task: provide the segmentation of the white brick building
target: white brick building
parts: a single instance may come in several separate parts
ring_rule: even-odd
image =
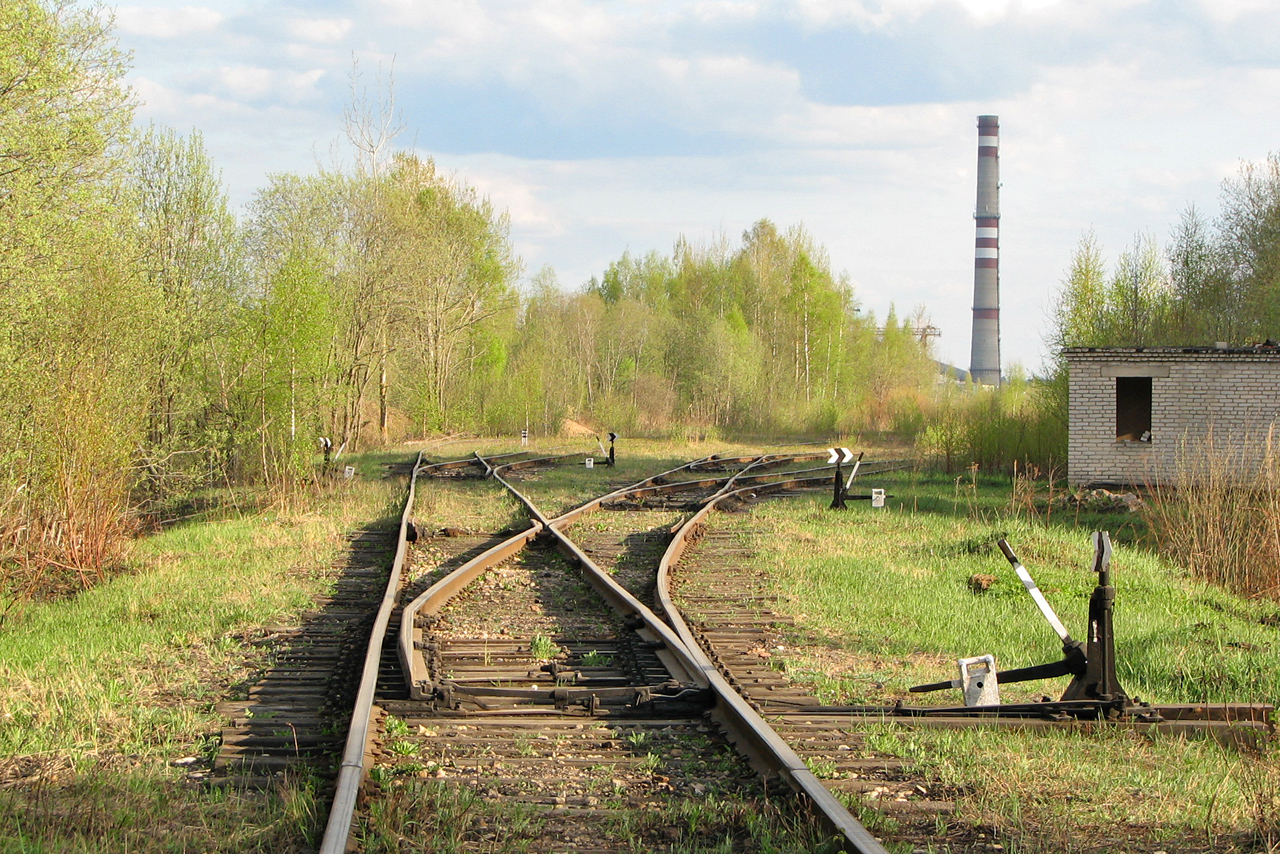
[[[1108,483],[1135,484],[1166,482],[1174,472],[1179,446],[1198,444],[1211,434],[1216,448],[1229,447],[1246,458],[1256,457],[1272,426],[1280,422],[1280,349],[1262,347],[1231,349],[1201,348],[1067,348],[1063,353],[1068,366],[1070,383],[1068,477],[1072,484]]]

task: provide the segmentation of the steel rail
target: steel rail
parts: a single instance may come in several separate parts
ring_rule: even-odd
[[[448,470],[465,468],[482,465],[482,461],[477,459],[475,455],[457,459],[425,464],[419,467],[422,472],[433,472],[439,470]],[[521,450],[493,456],[488,459],[499,459],[517,456],[526,456],[534,452],[526,450]]]
[[[702,686],[711,688],[717,699],[717,709],[730,736],[757,766],[766,771],[779,773],[792,787],[806,796],[829,826],[840,836],[845,847],[860,854],[888,854],[884,848],[813,773],[804,762],[724,677],[703,651],[672,601],[668,592],[669,568],[687,546],[686,536],[723,500],[747,492],[778,491],[813,478],[781,481],[732,491],[723,491],[690,518],[680,527],[659,566],[657,586],[660,604],[668,619],[658,631],[665,637],[674,627],[679,646],[694,667],[690,675]],[[612,497],[628,493],[632,488],[625,488],[595,500],[547,522],[547,529],[587,572],[589,578],[601,577],[607,585],[621,589],[611,577],[598,568],[582,550],[560,530]],[[626,591],[621,590],[638,614],[656,616]],[[762,457],[734,459],[750,468],[766,462]],[[693,470],[706,464],[698,461],[683,468]]]
[[[402,612],[397,652],[406,676],[411,697],[420,700],[429,697],[430,679],[422,656],[415,654],[423,637],[418,622],[419,615],[436,613],[450,600],[491,567],[515,555],[544,530],[546,519],[522,494],[499,476],[499,481],[527,507],[531,509],[535,519],[529,528],[503,541],[467,562],[433,585],[405,606]],[[477,454],[467,463],[483,466],[487,476],[495,477],[500,470],[520,465],[524,460],[495,466],[491,463],[497,458],[486,458]],[[687,464],[640,482],[645,483],[687,468]],[[615,600],[625,609],[631,608],[624,598],[614,596]],[[609,495],[585,504],[584,508],[595,507]]]
[[[360,787],[367,772],[366,750],[372,719],[372,709],[386,629],[396,600],[407,551],[407,531],[414,504],[417,473],[423,455],[419,452],[410,480],[406,499],[400,522],[395,555],[385,590],[371,631],[359,687],[324,835],[319,854],[342,854],[346,851]]]
[[[785,487],[778,482],[765,485],[746,487],[719,495],[687,519],[679,528],[659,564],[657,590],[659,602],[669,621],[690,651],[696,658],[718,699],[717,711],[723,724],[742,750],[759,765],[778,773],[795,789],[807,797],[821,816],[841,838],[846,849],[864,854],[887,854],[886,850],[813,773],[804,762],[751,705],[728,681],[702,649],[670,595],[670,570],[688,548],[690,534],[705,522],[707,515],[723,501],[748,492],[773,491]]]
[[[811,453],[793,455],[769,454],[761,457],[730,476],[717,492],[701,500],[699,504],[706,504],[733,490],[735,484],[748,481],[760,482],[765,478],[789,475],[793,477],[804,472],[779,473],[766,471],[779,466],[821,458],[821,454]],[[759,474],[748,474],[757,468],[765,473]]]
[[[425,469],[459,467],[475,464],[473,460],[422,466],[423,451],[420,451],[415,461],[399,526],[396,551],[388,581],[370,636],[359,687],[324,835],[319,854],[343,854],[347,849],[360,787],[368,771],[366,748],[372,723],[372,710],[385,634],[397,597],[408,546],[407,532],[414,507],[418,474]],[[542,527],[535,522],[529,530],[509,539],[450,574],[413,602],[419,606],[433,595],[448,598],[483,570],[482,558],[494,559],[495,554],[508,549],[513,555],[538,533]],[[411,655],[417,611],[406,608],[402,613],[401,629],[397,652],[408,673],[413,665],[421,661],[421,657]],[[487,471],[492,471],[492,466],[480,459]],[[416,684],[410,676],[410,687]],[[503,456],[519,456],[515,453]]]
[[[553,519],[546,517],[530,500],[501,477],[500,471],[509,466],[501,466],[491,471],[491,476],[505,486],[543,526],[546,533],[555,538],[558,549],[583,572],[585,579],[620,616],[638,618],[644,626],[636,630],[644,640],[661,643],[667,652],[655,649],[655,653],[676,679],[706,689],[708,685],[691,652],[671,627],[599,566],[561,530],[586,513],[599,507],[605,501],[632,487],[626,487],[587,502]],[[644,480],[642,484],[701,463],[696,461]]]
[[[554,463],[564,459],[584,457],[582,452],[570,452],[569,453],[550,456],[538,457],[510,462],[497,467],[503,469],[514,469],[537,466],[550,463]],[[486,466],[488,474],[492,475],[494,467],[477,452],[474,456]],[[497,458],[488,458],[492,460]]]
[[[529,528],[501,542],[473,558],[434,584],[402,609],[397,652],[406,677],[411,698],[416,700],[429,699],[430,678],[422,656],[414,654],[423,638],[418,622],[419,615],[433,615],[451,599],[487,570],[517,554],[543,531],[542,523],[533,520]]]
[[[766,482],[768,478],[786,475],[793,477],[803,474],[815,474],[821,472],[825,473],[824,478],[829,482],[835,467],[830,465],[820,467],[805,469],[782,473],[772,472],[761,474],[750,474],[742,473],[735,482],[742,484]],[[912,464],[908,462],[893,462],[886,461],[864,463],[859,470],[859,476],[880,474],[908,467]]]
[[[737,483],[743,484],[763,485],[776,482],[772,479],[785,478],[790,489],[830,489],[833,466],[826,466],[787,472],[771,472],[756,474],[736,473]],[[629,487],[598,500],[617,500],[626,499],[639,500],[653,496],[713,486],[724,481],[726,477],[709,477],[690,481],[676,481]],[[861,475],[874,475],[909,467],[911,463],[873,463],[862,466]],[[868,465],[887,466],[868,470]],[[809,477],[799,477],[802,475],[814,475]],[[708,501],[710,497],[701,500]]]
[[[599,567],[560,530],[590,511],[632,490],[649,486],[664,477],[715,463],[751,465],[759,457],[721,458],[716,455],[689,463],[592,500],[554,519],[548,519],[531,501],[500,476],[500,471],[524,465],[530,461],[519,461],[496,467],[477,454],[476,461],[530,510],[531,526],[465,563],[403,608],[397,649],[414,699],[427,699],[430,682],[422,656],[415,654],[422,638],[418,615],[434,613],[487,569],[512,556],[543,532],[555,537],[558,548],[583,570],[586,578],[612,607],[625,616],[634,615],[642,621],[641,637],[662,643],[666,650],[658,655],[675,677],[703,688],[717,689],[719,706],[753,711],[717,671],[694,641],[692,647],[682,636]],[[883,854],[883,850],[798,759],[763,720],[758,721],[767,733],[760,737],[782,758],[775,766],[789,782],[801,781],[800,787],[821,810],[827,821],[848,839],[858,840],[859,831],[871,842],[852,849],[868,854]],[[340,777],[341,803],[336,795],[321,854],[338,854],[345,848],[355,807],[355,797],[366,770],[364,763],[370,712],[366,709],[356,753],[354,723]],[[405,548],[404,530],[413,507],[410,499],[403,516],[394,574],[397,585]],[[367,660],[361,695],[363,700],[365,683],[369,683],[367,705],[371,707],[378,665]],[[379,614],[379,627],[384,632],[391,611],[386,602],[394,602],[394,587],[389,585],[390,594]],[[757,492],[794,486],[794,479],[755,487]],[[412,498],[419,469],[416,465],[410,489]],[[802,785],[806,774],[817,788]],[[740,710],[728,718],[745,716]],[[380,655],[381,637],[376,644]]]
[[[625,497],[634,492],[656,487],[664,489],[678,490],[679,486],[689,489],[717,482],[725,478],[712,478],[696,481],[689,481],[670,483],[663,483],[664,479],[683,471],[693,471],[697,467],[718,458],[714,455],[689,462],[590,500],[548,521],[558,524],[570,524],[582,515],[600,507],[603,503]],[[499,473],[510,466],[506,465],[498,465],[494,470]]]

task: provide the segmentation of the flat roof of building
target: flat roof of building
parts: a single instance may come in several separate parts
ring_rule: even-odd
[[[1094,355],[1113,357],[1131,356],[1136,357],[1195,355],[1239,355],[1280,357],[1280,344],[1269,340],[1265,343],[1250,346],[1232,347],[1199,346],[1189,347],[1067,347],[1061,351],[1065,356]]]

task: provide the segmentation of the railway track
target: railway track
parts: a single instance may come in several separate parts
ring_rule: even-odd
[[[644,512],[642,525],[594,526],[588,552],[560,532],[586,514],[624,495],[617,492],[551,520],[515,490],[533,519],[529,530],[511,539],[516,546],[538,536],[555,540],[563,557],[528,548],[470,588],[472,568],[462,568],[407,607],[416,628],[401,635],[401,652],[415,701],[430,704],[457,738],[458,715],[482,718],[481,740],[466,740],[458,751],[441,750],[439,765],[418,772],[448,776],[453,765],[474,769],[464,781],[493,801],[511,800],[548,807],[535,848],[550,850],[628,850],[663,847],[688,835],[678,814],[639,822],[635,816],[660,816],[671,796],[730,798],[756,816],[770,809],[759,780],[703,715],[714,697],[700,668],[666,623],[657,618],[636,595],[651,595],[656,566],[669,532]],[[395,730],[426,737],[416,754],[439,748],[439,729],[412,717],[396,719]],[[671,492],[706,489],[707,477],[672,482],[674,472],[635,487]],[[558,721],[549,731],[536,719],[586,716],[596,724],[573,723],[568,731]],[[799,851],[820,843],[822,827],[802,828]],[[498,481],[512,470],[538,464],[524,461],[489,469]],[[700,835],[720,832],[715,821],[694,823]],[[509,558],[505,546],[475,567]],[[633,828],[625,838],[603,845],[624,824]],[[395,709],[409,716],[422,711],[408,704]],[[460,605],[448,602],[460,589],[468,590]],[[861,830],[847,813],[841,820]],[[520,720],[514,729],[501,721]],[[531,767],[545,775],[535,781]]]
[[[980,718],[954,710],[824,706],[770,665],[780,623],[762,579],[743,574],[750,547],[708,525],[710,511],[745,507],[765,496],[831,487],[831,468],[811,465],[826,454],[700,459],[550,517],[510,482],[577,455],[538,458],[521,454],[415,466],[394,564],[373,632],[322,852],[347,848],[361,780],[379,795],[364,816],[365,833],[408,826],[448,834],[456,850],[500,850],[515,842],[548,851],[658,850],[723,841],[735,850],[751,850],[747,829],[770,815],[770,846],[785,826],[786,850],[885,851],[844,806],[849,803],[895,815],[898,842],[938,844],[958,794],[917,775],[899,760],[869,750],[862,731],[870,723],[887,721],[928,724],[969,726]],[[523,504],[529,522],[497,534],[420,530],[411,520],[414,490],[431,477],[482,477]],[[1020,724],[1072,726],[1080,709],[1027,712]],[[699,801],[715,802],[717,810],[698,809]]]
[[[776,808],[765,796],[762,780],[707,719],[708,680],[675,633],[627,588],[646,594],[656,558],[668,535],[645,511],[643,528],[588,545],[619,573],[621,583],[556,530],[626,494],[615,492],[552,521],[526,500],[530,527],[481,551],[449,572],[441,565],[418,583],[431,586],[407,604],[405,554],[398,554],[389,590],[367,660],[377,662],[378,679],[366,674],[342,769],[323,850],[343,850],[350,832],[353,781],[368,767],[375,786],[403,789],[403,772],[441,780],[457,773],[486,799],[544,811],[538,844],[550,850],[634,850],[636,845],[668,847],[686,825],[715,834],[716,824],[672,814],[659,819],[673,793],[682,791],[694,799],[734,797],[740,825],[750,824]],[[645,481],[637,487],[705,499],[694,493],[724,483],[729,475],[703,476],[698,465],[724,466],[726,461],[704,461],[680,468],[698,476],[676,481],[679,471]],[[797,849],[812,848],[832,828],[809,824],[789,805],[782,820],[803,838]],[[396,623],[402,627],[396,646],[408,697],[399,689],[382,640]],[[504,473],[554,462],[516,458],[495,466],[478,460],[496,480]],[[473,467],[470,461],[456,461],[418,472],[454,476]],[[555,558],[541,548],[524,548],[539,536],[554,538],[565,557]],[[411,523],[408,504],[401,525],[407,537],[429,542]],[[606,844],[620,822],[632,828],[622,840]],[[538,785],[530,771],[533,767],[551,776]],[[484,609],[466,606],[474,596],[486,597]],[[848,814],[837,820],[865,834]],[[734,470],[762,460],[728,461]],[[485,845],[483,820],[474,844]],[[881,850],[868,834],[866,850]],[[528,620],[514,618],[527,608]]]
[[[668,806],[674,797],[712,797],[744,802],[765,800],[760,780],[704,718],[706,699],[698,690],[676,684],[654,648],[612,609],[559,553],[535,545],[493,568],[424,622],[425,656],[438,692],[429,700],[383,701],[385,737],[374,766],[383,770],[384,792],[406,774],[441,782],[483,800],[486,810],[463,829],[467,841],[478,849],[507,842],[515,827],[532,850],[595,852],[636,850],[637,845],[658,850],[685,836]],[[623,557],[634,556],[622,537],[610,541]]]
[[[272,650],[268,665],[251,681],[241,687],[242,698],[223,701],[216,708],[227,720],[208,780],[212,785],[234,789],[266,788],[287,774],[308,771],[331,777],[334,753],[341,743],[340,733],[355,699],[355,687],[361,678],[358,666],[370,627],[370,615],[385,588],[388,566],[396,549],[395,532],[374,528],[350,535],[345,553],[331,569],[337,575],[333,594],[322,600],[296,625],[272,627],[249,641]]]
[[[821,701],[805,688],[797,685],[773,662],[785,654],[785,628],[792,620],[775,612],[767,576],[749,569],[756,555],[749,543],[753,532],[736,527],[728,530],[704,530],[696,548],[686,555],[672,575],[673,599],[686,617],[699,644],[711,656],[733,684],[822,779],[825,785],[851,802],[887,814],[895,820],[894,841],[938,845],[947,832],[945,818],[955,813],[959,792],[923,774],[896,756],[880,753],[868,746],[864,722],[836,712],[824,713]]]

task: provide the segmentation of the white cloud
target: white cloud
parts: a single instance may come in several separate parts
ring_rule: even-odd
[[[177,127],[202,126],[211,115],[236,111],[236,102],[205,93],[192,93],[168,86],[147,77],[135,77],[130,81],[143,105],[143,113],[151,118],[158,119]]]
[[[864,31],[901,31],[929,14],[952,9],[960,12],[980,25],[991,25],[1010,20],[1051,21],[1070,30],[1077,30],[1129,7],[1149,4],[1150,0],[1010,0],[782,0],[777,6],[802,21],[806,27],[817,30],[835,26],[855,26]],[[1241,3],[1251,3],[1255,0],[1234,0]]]
[[[854,25],[863,30],[877,30],[904,19],[910,20],[918,16],[925,7],[932,4],[930,0],[899,0],[871,5],[861,0],[794,0],[794,13],[808,28],[816,30],[835,25]]]
[[[1222,23],[1232,22],[1244,17],[1261,13],[1274,13],[1276,8],[1273,0],[1199,0],[1198,4],[1205,13],[1216,21]]]
[[[280,97],[291,103],[314,96],[316,83],[326,75],[325,69],[311,69],[299,72],[255,66],[223,66],[216,71],[216,81],[220,88],[234,99],[260,99],[272,96]]]
[[[698,240],[722,231],[732,238],[762,215],[785,226],[802,220],[830,251],[834,268],[850,270],[868,309],[882,316],[892,300],[902,312],[924,301],[944,333],[943,356],[967,364],[977,114],[1002,117],[1005,355],[1037,366],[1044,308],[1082,231],[1093,226],[1112,256],[1142,230],[1163,238],[1188,201],[1213,216],[1220,181],[1277,145],[1273,118],[1280,109],[1280,70],[1266,68],[1267,29],[1251,20],[1274,13],[1274,0],[1198,0],[1182,5],[1131,0],[702,0],[690,4],[660,0],[548,0],[534,4],[476,0],[376,0],[327,4],[324,18],[308,18],[303,6],[248,3],[241,12],[128,6],[119,10],[120,32],[133,40],[139,72],[131,79],[152,115],[178,127],[201,126],[219,164],[239,181],[232,194],[245,200],[269,168],[306,172],[340,129],[337,100],[323,97],[348,72],[351,44],[367,69],[394,55],[401,104],[414,104],[412,85],[442,90],[465,83],[465,98],[448,101],[455,113],[406,115],[410,129],[504,121],[492,104],[510,105],[535,137],[574,133],[587,141],[573,160],[550,146],[526,157],[503,134],[466,136],[438,160],[510,212],[514,239],[531,271],[553,263],[566,285],[575,287],[625,250],[667,252],[681,231]],[[887,66],[921,70],[921,82],[897,103],[821,103],[788,52],[822,28],[840,35],[874,30],[874,49],[895,52]],[[660,142],[664,134],[711,140],[696,156],[623,156],[584,131],[596,122],[618,121],[601,139],[624,137],[632,125]],[[944,85],[933,80],[974,78],[963,40],[990,26],[1009,49],[995,85]],[[1042,54],[1060,32],[1073,37],[1081,55]],[[1258,35],[1247,51],[1223,48],[1234,29]]]
[[[489,199],[497,209],[507,211],[513,226],[528,235],[557,237],[565,233],[564,225],[559,221],[555,207],[546,201],[546,186],[530,177],[515,163],[499,161],[468,170],[463,180]]]
[[[176,9],[171,8],[134,6],[121,6],[116,11],[116,27],[125,34],[154,38],[169,39],[212,31],[224,21],[225,17],[221,12],[205,7],[184,6]]]
[[[693,16],[706,23],[741,23],[757,19],[763,10],[763,4],[758,2],[745,2],[745,0],[704,0],[693,5],[690,10]]]
[[[797,110],[779,117],[773,136],[774,143],[799,148],[897,150],[923,149],[936,146],[952,139],[956,128],[974,125],[976,120],[970,114],[975,107],[967,104],[927,104],[876,106],[841,106],[806,102]]]
[[[325,44],[330,44],[342,41],[352,30],[354,23],[350,18],[323,18],[309,19],[299,18],[289,22],[288,27],[289,31],[294,37],[307,41]]]

